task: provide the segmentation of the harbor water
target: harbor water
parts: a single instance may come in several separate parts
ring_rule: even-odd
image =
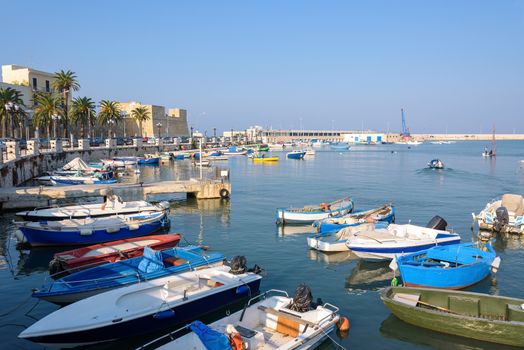
[[[229,168],[233,191],[230,200],[209,200],[199,201],[178,195],[156,197],[151,199],[171,199],[171,232],[182,233],[188,242],[202,244],[229,257],[246,255],[249,267],[256,263],[265,270],[261,290],[280,289],[293,294],[298,284],[305,283],[311,287],[314,297],[338,306],[342,315],[347,316],[352,324],[349,334],[332,333],[331,338],[322,344],[321,349],[337,349],[337,342],[347,349],[512,349],[503,346],[436,333],[406,324],[390,314],[379,299],[379,290],[389,285],[393,275],[387,264],[360,261],[348,253],[324,254],[307,248],[306,237],[313,228],[301,226],[276,226],[275,209],[279,207],[298,206],[327,202],[346,196],[352,196],[356,209],[368,209],[390,202],[396,207],[396,222],[424,225],[436,214],[445,218],[450,228],[459,233],[463,242],[475,240],[477,233],[472,227],[472,212],[478,213],[488,201],[504,193],[524,194],[524,141],[502,141],[497,143],[497,157],[484,159],[481,155],[486,142],[472,142],[438,145],[428,143],[416,146],[399,145],[353,146],[348,152],[337,152],[326,149],[318,149],[315,156],[304,160],[286,159],[283,152],[271,152],[281,157],[278,163],[254,163],[245,156],[231,157],[229,161],[217,163],[220,168]],[[39,345],[17,339],[18,334],[37,320],[57,309],[55,305],[31,298],[31,289],[41,286],[48,275],[48,263],[54,253],[66,249],[58,248],[18,250],[12,237],[14,213],[3,213],[0,220],[0,341],[3,349],[41,349]],[[477,292],[524,298],[524,238],[496,236],[493,245],[502,261],[497,274],[468,289]],[[188,159],[154,167],[140,167],[141,174],[131,174],[127,181],[148,181],[181,179],[199,175]],[[149,336],[92,348],[133,348],[149,341]],[[445,169],[429,169],[426,164],[435,157],[444,161]],[[215,175],[217,169],[203,169],[204,176]]]

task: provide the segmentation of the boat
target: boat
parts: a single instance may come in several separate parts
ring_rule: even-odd
[[[286,157],[289,159],[303,159],[305,155],[306,152],[302,151],[291,151],[286,154]]]
[[[138,157],[137,160],[137,164],[140,165],[158,165],[160,162],[160,156],[153,155],[149,154],[145,154],[144,157]]]
[[[444,219],[437,216],[428,223],[427,227],[418,226],[410,224],[391,224],[386,228],[377,228],[363,231],[359,230],[358,226],[346,228],[354,233],[346,241],[347,247],[356,255],[360,258],[371,260],[389,260],[401,255],[416,252],[439,245],[445,245],[456,244],[460,242],[460,235],[445,230],[442,226],[447,225]],[[435,228],[430,228],[435,221],[441,222]]]
[[[315,148],[321,148],[321,147],[329,145],[328,143],[322,140],[314,139],[312,139],[311,142],[311,146]]]
[[[316,151],[314,149],[310,148],[308,148],[307,150],[306,148],[305,155],[306,156],[314,156],[316,155]]]
[[[206,159],[209,161],[225,161],[229,160],[229,157],[224,155],[217,155],[215,156],[211,155]]]
[[[134,156],[128,156],[126,157],[114,157],[112,160],[120,166],[134,165],[137,164],[138,160],[138,157]]]
[[[252,162],[277,162],[279,161],[279,157],[278,156],[274,156],[270,157],[266,156],[266,154],[258,154],[254,153],[250,158],[254,161]]]
[[[268,144],[261,144],[257,146],[257,151],[262,152],[266,152],[270,150],[270,148]]]
[[[69,219],[79,219],[104,217],[122,214],[134,214],[161,211],[169,208],[169,202],[164,201],[155,204],[145,201],[131,201],[125,202],[118,195],[111,194],[106,197],[105,203],[93,203],[56,207],[38,208],[28,211],[17,212],[16,215],[21,219],[28,221],[40,221],[42,220],[53,221]]]
[[[345,227],[358,225],[366,222],[371,223],[378,222],[378,221],[390,223],[395,221],[395,208],[390,204],[384,204],[383,206],[365,211],[357,211],[338,217],[331,217],[313,222],[313,226],[317,228],[317,233],[326,233],[340,230]]]
[[[350,147],[348,143],[342,142],[338,142],[336,143],[332,143],[330,146],[331,149],[337,151],[342,151],[349,150]]]
[[[109,290],[137,283],[152,280],[173,274],[192,270],[201,267],[205,267],[222,263],[224,256],[219,253],[205,253],[200,247],[194,246],[186,246],[157,251],[145,246],[142,256],[106,264],[75,272],[54,281],[45,284],[33,292],[32,296],[60,305],[66,305]]]
[[[407,323],[438,332],[480,340],[493,343],[524,347],[524,299],[519,299],[507,297],[470,292],[423,288],[397,287],[389,287],[381,290],[381,298],[386,307],[397,317]]]
[[[406,144],[409,145],[419,145],[423,143],[422,141],[410,140],[412,141],[406,141]]]
[[[200,159],[196,159],[193,161],[193,165],[198,167],[200,166],[205,167],[209,167],[211,164],[209,160],[207,159],[203,159],[204,158]]]
[[[345,197],[329,203],[321,203],[318,205],[308,205],[301,208],[278,208],[276,212],[276,222],[282,224],[310,224],[317,220],[326,219],[324,218],[341,216],[352,212],[354,205],[353,201],[349,197]]]
[[[117,340],[173,328],[177,325],[181,326],[205,315],[258,294],[261,278],[258,274],[251,272],[233,274],[229,266],[217,266],[199,270],[195,270],[137,283],[93,296],[57,310],[41,319],[19,334],[20,338],[51,347],[71,347]]]
[[[482,156],[484,157],[488,157],[490,158],[496,156],[496,145],[495,128],[495,124],[493,124],[492,144],[492,146],[490,150],[488,150],[487,146],[485,147],[483,153],[482,151]]]
[[[444,166],[443,162],[439,159],[432,159],[427,165],[429,168],[434,169],[443,169],[444,167]]]
[[[98,184],[112,184],[118,182],[113,176],[113,172],[99,172],[92,176],[74,175],[68,175],[64,176],[56,175],[50,176],[50,180],[51,184],[55,186],[68,185],[75,185]]]
[[[482,211],[478,215],[472,214],[474,220],[478,223],[480,230],[488,230],[497,232],[508,233],[524,234],[524,199],[521,195],[515,194],[504,194],[501,198],[488,203]]]
[[[161,250],[175,247],[179,242],[181,238],[181,234],[163,234],[161,235],[152,235],[120,240],[113,241],[70,250],[54,254],[53,259],[49,264],[51,274],[66,272],[69,273],[104,264],[136,257],[142,256],[145,245],[156,250]]]
[[[232,147],[228,147],[230,148],[222,153],[225,155],[245,155],[249,152],[247,150],[243,150],[238,148],[235,146],[231,146]]]
[[[376,223],[357,223],[348,227],[341,228],[337,231],[326,232],[307,237],[307,241],[309,248],[324,252],[337,252],[350,251],[346,244],[346,241],[357,232],[366,231],[377,229],[385,229],[390,224],[387,222],[378,222]]]
[[[173,159],[176,160],[185,160],[183,159],[188,158],[183,154],[175,154],[174,156],[173,154]]]
[[[160,152],[160,157],[162,161],[168,161],[172,159],[173,159],[173,157],[172,153],[168,152],[162,152],[161,154]]]
[[[157,348],[159,350],[183,349],[206,350],[212,344],[230,345],[230,338],[236,337],[242,345],[242,349],[262,349],[266,350],[289,349],[314,349],[324,341],[335,328],[340,318],[338,313],[339,308],[331,304],[313,305],[310,299],[306,299],[310,306],[302,306],[303,302],[300,295],[290,298],[287,292],[279,290],[271,290],[249,300],[245,308],[208,325],[196,320],[187,326],[191,332]],[[143,346],[149,346],[169,337],[173,339],[178,332],[173,332]],[[297,304],[304,308],[297,312]]]
[[[492,269],[496,272],[500,264],[500,260],[489,243],[483,244],[468,242],[470,243],[457,244],[442,246],[438,246],[419,252],[398,257],[391,262],[390,266],[392,270],[399,270],[402,280],[404,286],[415,287],[441,288],[446,289],[462,289],[478,283],[487,277]]]
[[[25,239],[32,246],[82,245],[100,243],[116,240],[153,234],[155,232],[169,227],[170,222],[167,216],[167,209],[162,211],[148,212],[133,214],[114,215],[106,217],[75,219],[67,219],[56,221],[48,221],[44,220],[36,222],[19,221],[15,223]]]

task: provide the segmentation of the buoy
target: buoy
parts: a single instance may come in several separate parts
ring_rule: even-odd
[[[348,331],[350,327],[350,323],[348,318],[344,316],[340,316],[340,317],[337,323],[337,328],[342,332]]]

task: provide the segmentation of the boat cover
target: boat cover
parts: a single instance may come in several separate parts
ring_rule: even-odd
[[[143,256],[138,266],[139,271],[145,273],[150,273],[164,269],[163,259],[161,251],[156,251],[151,248],[147,246],[144,247]]]
[[[506,207],[509,212],[513,212],[516,215],[520,215],[524,214],[524,211],[523,198],[521,195],[511,194],[504,194],[502,197],[501,206]]]
[[[216,331],[199,321],[195,321],[190,324],[191,330],[197,335],[202,343],[203,343],[207,350],[228,350],[232,349],[228,337],[224,334]]]
[[[78,157],[76,158],[64,165],[62,169],[68,171],[90,170],[91,169],[89,165],[82,160],[82,159]]]

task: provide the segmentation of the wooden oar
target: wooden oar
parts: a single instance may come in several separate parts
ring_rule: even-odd
[[[418,300],[417,299],[417,304],[419,304],[436,309],[442,311],[454,314],[460,315],[459,313],[452,311],[446,308],[430,304],[429,303]],[[405,298],[398,294],[395,294],[398,298],[406,300],[412,301],[414,301],[407,298]]]

